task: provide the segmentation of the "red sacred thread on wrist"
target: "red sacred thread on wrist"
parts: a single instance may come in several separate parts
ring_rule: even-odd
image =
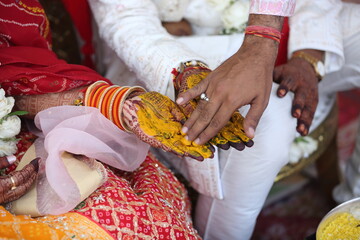
[[[245,28],[245,35],[254,35],[260,37],[271,39],[279,43],[281,39],[281,32],[278,30],[274,28],[270,27],[254,25],[252,25]]]

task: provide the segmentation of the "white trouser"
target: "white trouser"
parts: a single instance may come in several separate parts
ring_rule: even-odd
[[[290,114],[292,97],[288,96],[282,99],[278,98],[276,94],[277,85],[274,83],[269,103],[257,127],[254,146],[243,151],[238,151],[234,149],[224,150],[219,151],[221,182],[223,189],[224,198],[221,200],[201,195],[200,196],[197,203],[195,224],[201,235],[206,239],[213,240],[217,239],[226,240],[239,239],[244,240],[249,239],[253,231],[257,217],[262,207],[275,178],[279,171],[288,161],[289,147],[295,136],[295,131],[296,121]]]

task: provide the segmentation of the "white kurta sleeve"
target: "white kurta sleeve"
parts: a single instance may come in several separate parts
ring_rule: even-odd
[[[173,22],[177,22],[181,20],[185,14],[186,11],[189,4],[189,0],[153,0],[159,12],[160,18],[162,21]]]
[[[148,90],[157,91],[164,94],[171,79],[171,72],[173,68],[177,68],[181,62],[192,60],[197,60],[204,61],[201,57],[197,55],[181,43],[175,40],[162,26],[156,6],[151,0],[119,0],[115,1],[103,0],[88,0],[96,22],[98,26],[100,36],[116,53],[125,63],[131,71],[135,72],[137,78],[143,81]]]
[[[344,64],[344,60],[342,34],[342,27],[340,23],[340,13],[342,6],[341,0],[298,0],[296,6],[294,15],[290,19],[290,24],[289,51],[288,53],[290,57],[294,51],[305,49],[316,49],[325,51],[325,61],[326,73],[328,73],[339,70]]]
[[[293,14],[295,6],[296,0],[251,0],[250,3],[250,13],[253,14],[264,14],[269,15],[286,16],[290,16]]]

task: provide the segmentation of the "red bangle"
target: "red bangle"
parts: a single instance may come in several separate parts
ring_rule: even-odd
[[[275,28],[263,26],[252,25],[247,27],[246,26],[245,33],[247,35],[254,35],[260,37],[271,39],[279,43],[281,39],[281,32]]]

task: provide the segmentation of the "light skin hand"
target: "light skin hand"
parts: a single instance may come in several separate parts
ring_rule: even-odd
[[[209,102],[201,100],[196,108],[184,125],[183,130],[187,135],[188,140],[193,141],[198,144],[203,144],[218,133],[225,125],[229,120],[231,116],[238,108],[248,104],[252,105],[244,121],[244,127],[246,135],[250,138],[254,137],[256,128],[259,120],[268,103],[272,82],[272,76],[278,48],[278,43],[270,39],[257,37],[252,35],[246,35],[243,43],[240,49],[231,57],[211,73],[206,78],[193,88],[179,95],[176,102],[179,104],[184,104],[205,92],[210,100]],[[249,18],[249,25],[259,25],[271,27],[281,30],[283,18],[278,16],[262,15],[251,14]]]
[[[293,117],[297,118],[297,131],[303,136],[307,135],[314,116],[318,101],[318,79],[312,66],[305,60],[301,58],[291,58],[286,64],[276,67],[274,71],[274,81],[280,84],[276,94],[280,97],[283,97],[290,91],[294,92],[294,96],[291,113]],[[305,49],[303,51],[319,59],[323,59],[325,53],[317,50]]]

